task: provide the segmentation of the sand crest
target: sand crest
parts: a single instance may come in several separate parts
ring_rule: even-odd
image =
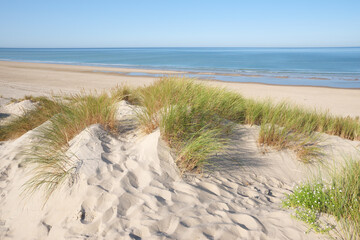
[[[3,124],[12,120],[16,117],[25,115],[28,112],[35,109],[37,104],[29,100],[25,100],[18,102],[8,102],[5,98],[4,104],[1,105],[1,101],[0,104],[0,124]]]
[[[2,113],[6,113],[15,115],[20,116],[26,113],[27,112],[35,109],[37,104],[29,100],[25,100],[18,102],[14,102],[1,106],[0,110]]]

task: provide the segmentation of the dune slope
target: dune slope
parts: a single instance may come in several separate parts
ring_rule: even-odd
[[[45,205],[40,191],[30,197],[22,195],[22,186],[31,173],[30,168],[25,168],[21,162],[23,158],[22,150],[30,143],[36,143],[35,130],[30,131],[14,141],[8,141],[0,145],[0,239],[7,239],[320,239],[325,237],[312,232],[305,234],[307,227],[291,217],[290,212],[281,208],[281,201],[285,193],[290,193],[294,184],[308,177],[311,169],[297,160],[292,152],[287,151],[263,153],[258,147],[256,141],[258,128],[238,125],[234,132],[232,144],[226,153],[215,156],[211,159],[212,165],[207,167],[203,175],[188,174],[180,177],[170,151],[161,139],[159,130],[145,136],[133,127],[134,109],[124,102],[120,102],[118,112],[118,119],[121,123],[120,136],[116,138],[107,133],[98,125],[92,125],[71,140],[68,152],[74,159],[78,167],[78,178],[72,186],[65,185],[51,197]],[[340,152],[348,146],[356,143],[329,136],[329,144],[338,143],[338,149],[330,148],[334,151]]]

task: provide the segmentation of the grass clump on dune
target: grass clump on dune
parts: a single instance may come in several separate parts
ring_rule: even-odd
[[[287,196],[283,203],[285,207],[291,207],[296,208],[296,217],[306,222],[315,230],[319,232],[326,232],[330,230],[329,226],[325,226],[319,219],[320,212],[332,215],[340,224],[340,228],[339,235],[345,239],[360,239],[360,161],[358,160],[350,159],[340,170],[334,171],[329,182],[322,180],[307,183],[297,187],[293,193]]]
[[[296,154],[298,158],[304,162],[309,162],[317,158],[321,155],[321,150],[317,145],[320,140],[320,135],[314,132],[307,129],[306,126],[302,125],[301,124],[302,128],[297,128],[296,119],[294,122],[294,118],[286,119],[282,119],[285,117],[290,117],[281,115],[286,112],[287,104],[280,104],[275,107],[266,106],[267,109],[266,114],[263,114],[261,121],[259,136],[258,140],[259,144],[264,145],[271,146],[277,150],[288,149],[292,149]]]
[[[171,77],[164,78],[150,86],[140,90],[141,105],[145,107],[144,111],[140,112],[138,117],[141,125],[146,132],[150,132],[159,126],[162,136],[177,153],[177,164],[183,170],[200,170],[202,166],[206,163],[206,159],[212,154],[223,149],[226,138],[225,134],[231,127],[231,123],[225,120],[237,117],[240,115],[234,114],[240,106],[235,103],[243,98],[242,97],[218,88],[212,88],[199,84],[194,83],[191,79]]]
[[[266,123],[270,123],[275,124],[281,127],[285,127],[292,131],[299,132],[305,134],[310,134],[316,131],[338,136],[352,140],[360,140],[360,120],[355,118],[333,116],[328,113],[323,113],[306,109],[283,102],[278,104],[273,104],[270,100],[262,101],[247,100],[245,108],[246,109],[245,116],[245,123],[259,125]]]
[[[284,102],[277,104],[273,104],[270,100],[262,101],[247,100],[244,107],[245,111],[245,124],[261,125],[258,141],[261,145],[267,145],[279,150],[284,149],[292,149],[301,161],[308,162],[317,159],[322,155],[321,148],[317,145],[321,140],[321,136],[317,132],[321,132],[353,140],[358,140],[360,137],[360,122],[356,119],[352,118],[336,117],[332,116],[327,113],[317,113],[317,112],[290,105]]]
[[[145,132],[150,133],[159,126],[165,140],[178,152],[197,137],[209,130],[219,129],[218,134],[207,143],[219,141],[219,136],[226,140],[222,132],[231,125],[229,121],[233,123],[256,125],[260,125],[259,144],[268,145],[278,149],[291,148],[303,162],[308,162],[322,154],[318,145],[319,135],[314,132],[322,132],[353,140],[360,139],[360,123],[357,119],[331,116],[327,113],[319,113],[284,103],[274,104],[269,100],[259,101],[244,98],[240,95],[223,89],[210,87],[196,83],[190,79],[175,77],[164,77],[150,86],[138,90],[140,101],[145,110],[139,114],[138,119]],[[204,155],[204,159],[198,161],[203,163],[205,158],[209,156],[210,152],[217,152],[213,150]],[[184,166],[189,170],[193,169],[194,164]],[[219,146],[224,144],[216,144]]]
[[[185,104],[177,104],[161,110],[159,127],[161,131],[162,136],[177,153],[176,163],[182,171],[201,170],[201,167],[205,164],[208,157],[214,153],[223,149],[224,145],[225,137],[223,134],[228,126],[222,123],[209,113],[204,112],[203,106],[196,106]],[[207,118],[204,117],[206,113]]]
[[[100,124],[109,131],[114,131],[116,123],[115,116],[116,111],[115,104],[117,102],[105,93],[101,94],[94,94],[80,94],[71,96],[71,101],[73,103],[63,107],[61,111],[50,120],[51,124],[49,126],[42,129],[42,134],[46,140],[51,140],[52,144],[59,146],[65,145],[75,136],[87,127],[96,123]]]
[[[57,100],[45,97],[38,97],[26,96],[23,100],[30,100],[33,102],[37,103],[37,108],[28,112],[22,116],[17,117],[13,120],[6,124],[0,126],[0,141],[4,141],[17,138],[22,135],[28,131],[33,129],[37,127],[46,121],[63,108],[65,106]]]
[[[280,127],[274,124],[265,124],[263,123],[260,128],[259,136],[258,141],[260,145],[265,145],[270,146],[278,150],[289,149],[293,150],[298,158],[303,162],[308,163],[316,159],[323,155],[321,149],[318,145],[320,141],[320,136],[315,133],[308,134],[296,132],[288,129],[287,127]]]
[[[76,176],[77,167],[77,163],[71,160],[71,153],[67,153],[68,147],[68,142],[74,137],[87,127],[93,124],[101,124],[107,130],[111,132],[116,132],[116,104],[123,96],[119,95],[115,96],[111,96],[105,93],[101,94],[80,94],[67,97],[68,104],[63,106],[60,111],[49,120],[49,123],[41,127],[38,134],[39,142],[37,146],[34,146],[28,154],[25,162],[33,167],[32,178],[25,184],[26,191],[31,193],[37,190],[41,189],[45,190],[47,199],[51,194],[57,188],[67,180],[71,180],[72,177]]]
[[[126,85],[120,85],[122,86],[118,86],[110,90],[110,94],[112,99],[115,101],[124,100],[133,105],[139,105],[140,103],[139,92],[139,88],[132,88]]]

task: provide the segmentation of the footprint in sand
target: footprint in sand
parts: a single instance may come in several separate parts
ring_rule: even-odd
[[[88,205],[83,203],[81,207],[81,211],[80,212],[81,214],[80,219],[81,223],[86,224],[91,224],[95,217],[95,213],[92,211]]]
[[[95,211],[99,212],[103,212],[112,206],[113,206],[114,202],[116,201],[117,197],[116,195],[105,192],[104,191],[98,199],[95,205]]]
[[[131,186],[132,186],[137,189],[139,186],[138,178],[137,177],[133,172],[129,171],[126,176],[127,176],[129,182]]]
[[[218,196],[220,195],[220,191],[219,189],[215,184],[206,182],[201,182],[199,183],[198,184],[198,188],[204,191],[214,195]]]
[[[263,224],[255,217],[252,216],[248,214],[228,214],[228,217],[235,223],[241,227],[246,230],[255,231],[260,231],[266,233],[267,231]]]
[[[176,229],[179,224],[179,217],[174,216],[170,216],[158,221],[157,226],[159,232],[165,233],[168,235],[172,234]]]
[[[142,200],[133,195],[126,192],[120,197],[119,198],[119,203],[117,207],[117,213],[118,217],[121,217],[129,215],[141,202]]]
[[[105,223],[106,223],[113,217],[116,210],[116,207],[110,207],[109,209],[105,211],[102,218],[102,222]]]
[[[105,180],[104,180],[98,185],[99,187],[107,192],[110,192],[113,188],[113,180],[111,179],[107,179]]]
[[[46,233],[43,235],[49,235],[50,232],[52,228],[52,226],[48,224],[44,221],[43,222],[42,220],[41,225],[40,231],[44,231]]]
[[[9,172],[11,169],[11,165],[8,165],[5,170],[3,170],[0,174],[0,181],[4,181],[8,179],[7,178],[9,177]]]

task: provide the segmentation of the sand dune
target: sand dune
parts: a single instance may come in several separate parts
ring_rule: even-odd
[[[78,173],[77,181],[70,187],[66,185],[52,196],[44,206],[44,197],[39,192],[30,197],[21,194],[23,184],[29,177],[29,169],[24,167],[21,161],[23,159],[22,150],[32,143],[36,143],[36,128],[13,141],[8,141],[0,145],[0,193],[0,239],[6,239],[320,239],[325,237],[312,232],[305,234],[307,227],[291,217],[291,211],[281,208],[281,201],[285,194],[290,192],[295,184],[306,179],[319,169],[316,165],[305,165],[299,162],[291,151],[271,152],[264,153],[256,144],[257,128],[239,125],[234,132],[232,144],[226,153],[214,156],[203,175],[188,174],[181,177],[169,150],[161,139],[159,129],[146,136],[134,127],[134,108],[123,101],[118,104],[118,119],[122,124],[121,135],[115,139],[98,125],[92,125],[71,140],[68,152],[72,157]],[[359,142],[347,141],[340,138],[324,135],[328,154],[334,157],[352,148],[354,154],[359,146]]]

